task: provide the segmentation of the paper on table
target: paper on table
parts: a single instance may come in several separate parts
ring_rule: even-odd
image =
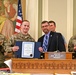
[[[12,60],[10,59],[3,62],[9,67],[11,73],[12,71]]]

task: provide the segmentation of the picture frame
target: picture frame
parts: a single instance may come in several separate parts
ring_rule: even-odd
[[[22,50],[21,57],[24,58],[33,58],[34,56],[34,50],[35,42],[22,42]]]

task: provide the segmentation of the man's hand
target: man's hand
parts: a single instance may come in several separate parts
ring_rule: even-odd
[[[43,52],[43,48],[41,47],[39,47],[39,51],[42,52]]]

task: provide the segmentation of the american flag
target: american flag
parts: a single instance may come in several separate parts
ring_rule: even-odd
[[[21,0],[18,0],[18,10],[16,22],[15,33],[19,33],[20,31],[20,26],[22,23],[22,9],[21,4]]]

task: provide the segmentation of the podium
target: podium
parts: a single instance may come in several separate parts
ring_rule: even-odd
[[[69,73],[72,71],[76,71],[76,60],[74,59],[73,61],[72,57],[72,53],[70,52],[65,52],[57,53],[57,54],[56,56],[55,52],[46,52],[45,55],[45,59],[28,59],[16,58],[12,58],[12,70],[13,72],[26,73],[64,73],[62,74],[66,73],[64,74]],[[50,58],[47,56],[50,56],[51,54],[52,56],[55,55],[55,57],[54,58]],[[65,55],[65,58],[59,58],[59,56],[62,56],[60,55]],[[56,57],[58,58],[55,58]]]
[[[72,53],[74,52],[45,52],[44,55],[45,55],[45,59],[72,59]]]

